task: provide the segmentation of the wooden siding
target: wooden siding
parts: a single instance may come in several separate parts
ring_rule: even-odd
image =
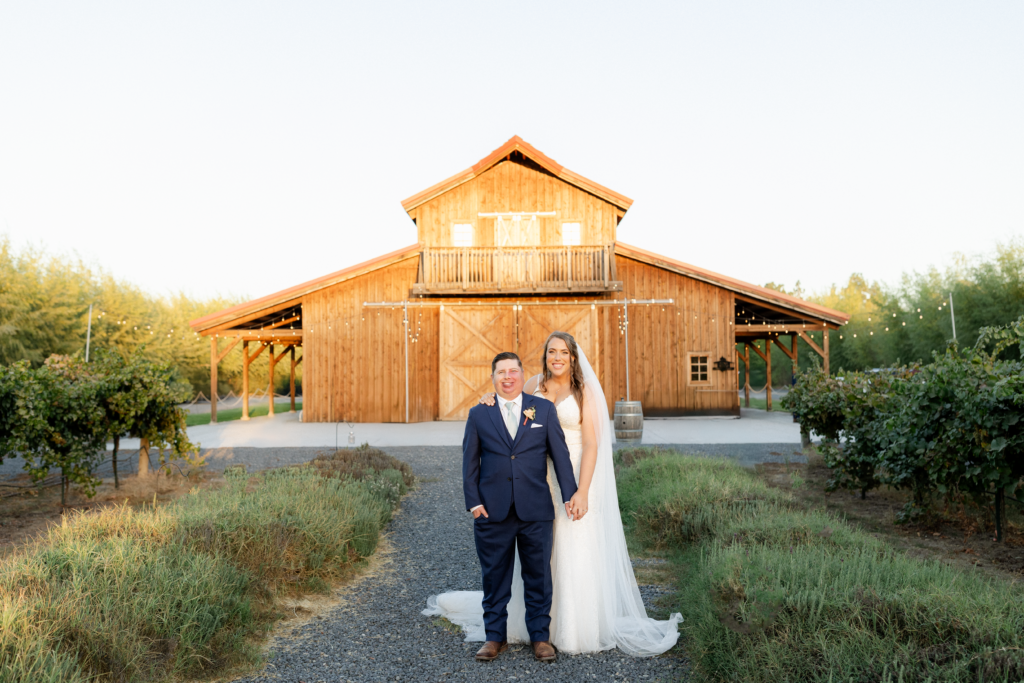
[[[561,245],[561,222],[579,222],[581,226],[581,244],[602,245],[614,242],[618,218],[625,214],[622,209],[554,176],[531,162],[503,161],[467,182],[413,209],[408,214],[417,221],[420,244],[432,247],[452,247],[452,224],[469,223],[474,226],[474,247],[494,246],[494,218],[479,218],[478,213],[556,211],[556,217],[538,217],[541,245]]]
[[[407,298],[417,273],[418,259],[412,258],[307,295],[303,303],[304,355],[303,420],[310,422],[405,422],[405,352],[401,309],[363,308],[364,301],[399,301]],[[413,307],[410,311],[410,332],[414,337],[419,326],[419,341],[409,343],[409,368],[410,422],[431,421],[437,418],[438,309]]]
[[[417,259],[409,259],[306,296],[303,303],[304,349],[304,421],[404,422],[405,368],[401,309],[363,308],[363,301],[397,301],[407,298],[418,268]],[[550,328],[568,326],[588,352],[602,380],[611,414],[616,400],[625,396],[624,347],[619,327],[620,306],[566,305],[568,297],[532,297],[517,298],[520,302],[563,300],[562,306],[526,306],[513,314],[510,302],[494,303],[468,298],[440,300],[463,319],[472,311],[473,325],[483,326],[502,309],[507,313],[491,346],[481,343],[474,353],[461,349],[451,315],[442,330],[440,307],[410,307],[411,332],[419,341],[410,343],[410,422],[460,418],[473,391],[486,385],[487,364],[497,347],[520,351],[530,371],[537,371],[537,348]],[[724,357],[735,363],[732,293],[722,288],[620,256],[617,265],[628,298],[672,298],[674,305],[630,306],[631,397],[642,402],[645,414],[652,416],[691,414],[739,414],[737,372],[712,370],[711,386],[691,386],[687,381],[687,353],[708,352],[712,362]],[[442,371],[440,362],[473,362],[471,387]],[[442,398],[449,413],[457,406],[459,415],[440,415]],[[620,294],[608,294],[603,298],[621,298]]]
[[[687,381],[687,354],[691,352],[709,352],[712,362],[724,357],[735,364],[734,329],[729,323],[733,320],[734,302],[732,293],[724,289],[630,259],[619,256],[617,260],[618,275],[628,298],[672,298],[674,305],[630,306],[630,387],[632,400],[641,400],[645,416],[663,416],[689,414],[739,414],[738,372],[713,370],[711,386],[691,386]],[[611,412],[615,401],[626,396],[623,336],[619,328],[620,307],[599,307],[602,365],[601,380]]]

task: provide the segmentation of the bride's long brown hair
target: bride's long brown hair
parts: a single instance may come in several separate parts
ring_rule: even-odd
[[[544,345],[542,360],[543,371],[540,388],[543,393],[547,393],[546,381],[553,376],[547,364],[547,354],[549,345],[552,339],[557,338],[562,340],[566,345],[570,353],[570,378],[571,390],[580,409],[580,422],[582,423],[583,408],[584,380],[582,370],[580,366],[578,347],[576,341],[570,334],[556,330],[550,334]]]

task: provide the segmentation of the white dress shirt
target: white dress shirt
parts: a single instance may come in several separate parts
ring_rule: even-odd
[[[507,424],[506,419],[508,412],[506,403],[510,400],[514,403],[513,411],[519,430],[524,427],[518,423],[521,421],[522,412],[523,394],[521,393],[513,399],[504,399],[495,393],[496,408],[499,408],[502,422]],[[484,505],[478,505],[470,509],[470,512],[482,507]],[[511,433],[509,438],[514,438]]]

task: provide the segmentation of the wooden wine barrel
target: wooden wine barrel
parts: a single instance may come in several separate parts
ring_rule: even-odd
[[[642,407],[640,401],[630,401],[620,400],[615,403],[614,420],[615,436],[618,443],[630,445],[639,445],[642,439],[643,423]]]

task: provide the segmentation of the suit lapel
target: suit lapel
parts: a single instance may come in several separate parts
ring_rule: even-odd
[[[518,425],[515,439],[512,443],[513,452],[521,440],[525,432],[530,428],[528,424],[524,426],[524,415],[527,409],[533,406],[534,402],[533,397],[528,396],[524,393],[523,395],[522,408],[520,416],[520,421]]]
[[[500,397],[495,394],[495,405],[490,407],[487,411],[492,421],[509,448],[513,448],[513,444],[506,425],[503,418],[503,413],[500,405],[501,401]]]

